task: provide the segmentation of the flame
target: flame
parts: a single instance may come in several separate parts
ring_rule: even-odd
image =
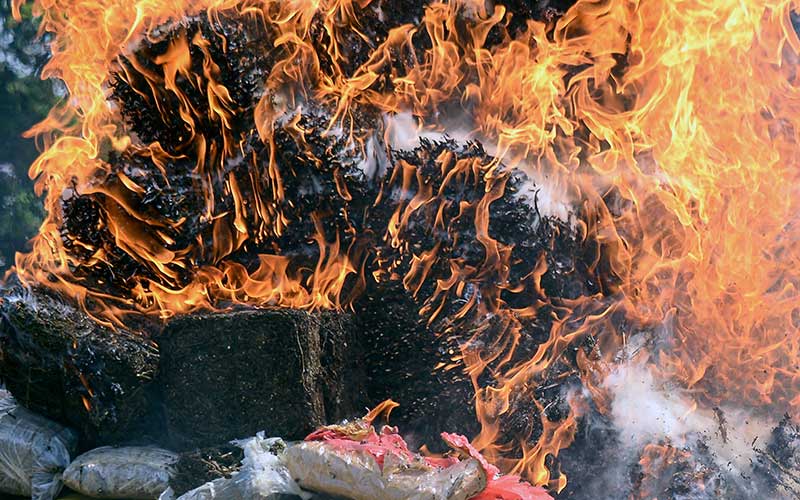
[[[371,424],[380,417],[383,417],[387,422],[391,411],[401,405],[390,399],[387,399],[370,410],[363,418],[364,421]]]
[[[424,130],[445,130],[466,124],[497,161],[486,162],[443,155],[436,159],[443,179],[487,186],[479,199],[460,208],[462,214],[472,214],[485,258],[480,270],[452,261],[420,311],[432,326],[440,323],[448,296],[470,297],[450,318],[459,326],[491,315],[495,326],[470,329],[458,358],[473,379],[482,431],[473,441],[491,461],[559,491],[567,480],[549,467],[547,459],[572,442],[576,413],[554,422],[530,393],[568,351],[594,338],[592,349],[578,349],[576,365],[596,402],[605,401],[599,375],[635,332],[658,326],[669,333],[650,361],[662,375],[690,389],[701,403],[734,402],[777,412],[800,406],[800,296],[800,184],[798,38],[790,16],[800,5],[791,0],[725,0],[693,1],[579,0],[559,20],[528,21],[523,30],[510,30],[506,7],[465,0],[434,1],[426,5],[421,23],[395,26],[380,40],[370,40],[359,21],[379,0],[182,0],[171,2],[104,0],[34,0],[44,30],[55,33],[51,58],[42,75],[63,80],[70,97],[28,133],[39,138],[44,151],[29,170],[49,212],[30,253],[17,256],[16,271],[23,281],[43,283],[72,295],[99,321],[119,325],[133,312],[169,317],[202,308],[222,308],[230,302],[315,309],[347,307],[365,279],[363,251],[355,243],[326,235],[321,219],[315,219],[316,265],[300,268],[280,252],[262,253],[249,265],[230,258],[237,252],[292,232],[294,222],[281,207],[290,202],[275,150],[279,127],[302,145],[312,132],[290,113],[301,102],[315,102],[333,109],[325,134],[343,130],[355,150],[366,150],[369,138],[353,119],[360,109],[412,113]],[[548,179],[577,207],[575,225],[584,242],[600,249],[590,268],[602,278],[602,293],[575,298],[548,298],[537,282],[547,270],[543,260],[531,272],[532,288],[512,291],[506,283],[512,249],[489,236],[490,205],[502,196],[509,176],[499,163]],[[256,131],[238,131],[235,91],[220,84],[224,61],[213,56],[206,33],[190,32],[177,21],[194,16],[243,19],[264,29],[262,52],[272,60],[263,77],[265,91],[252,111]],[[184,222],[141,212],[137,207],[143,188],[134,177],[111,167],[108,156],[129,154],[150,160],[168,180],[167,169],[186,161],[204,198],[198,214],[211,229],[210,241],[178,241]],[[400,278],[409,292],[418,296],[440,251],[438,246],[417,254],[404,238],[406,223],[416,212],[438,206],[435,227],[448,230],[441,197],[412,166],[399,164],[391,182],[414,195],[396,206],[384,238],[391,248],[412,257],[410,271]],[[120,291],[90,281],[91,270],[113,261],[110,249],[62,236],[64,200],[90,194],[102,200],[102,228],[141,269]],[[114,74],[156,105],[176,103],[158,112],[183,133],[180,145],[133,137],[109,98]],[[524,360],[515,355],[524,318],[533,318],[545,303],[553,307],[551,336]],[[502,418],[520,403],[542,417],[539,436],[505,437]],[[269,161],[247,182],[225,166],[232,158],[248,158],[254,141],[269,149]],[[138,59],[131,49],[142,39],[158,40],[162,26],[177,26],[178,34],[150,64]],[[502,293],[526,294],[528,307],[512,307],[502,300]],[[354,36],[371,49],[357,60],[347,50]],[[390,259],[380,257],[379,280],[399,272]],[[465,292],[470,283],[482,283],[482,300]],[[195,93],[206,97],[206,114],[196,106]],[[221,142],[210,143],[204,130],[218,131]],[[343,183],[337,187],[345,200],[352,196]]]
[[[645,445],[639,464],[641,471],[638,480],[638,493],[630,497],[643,499],[657,498],[670,486],[669,482],[677,476],[681,461],[688,462],[691,458],[691,453],[687,450],[676,448],[668,444],[652,444]],[[688,476],[693,474],[699,477],[690,477],[690,484],[702,492],[704,488],[703,478],[700,471],[690,470]]]

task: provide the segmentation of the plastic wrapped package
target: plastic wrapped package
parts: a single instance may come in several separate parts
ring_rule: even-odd
[[[445,457],[425,456],[412,452],[396,427],[383,426],[379,433],[371,423],[380,415],[389,413],[397,404],[388,399],[368,413],[364,418],[339,425],[324,426],[306,437],[305,442],[293,446],[287,451],[285,460],[292,477],[304,488],[323,493],[343,496],[357,500],[377,498],[389,500],[399,499],[432,500],[553,500],[544,488],[534,486],[515,475],[501,475],[499,469],[487,461],[466,437],[458,434],[442,433],[441,437],[452,451]]]
[[[487,479],[480,463],[474,459],[463,460],[442,468],[430,465],[422,460],[408,460],[400,454],[389,453],[385,455],[382,465],[368,451],[340,449],[326,442],[317,441],[299,443],[289,448],[286,453],[286,464],[291,474],[303,488],[358,500],[372,500],[379,498],[386,500],[467,500],[478,494],[486,487]]]
[[[172,467],[179,457],[175,453],[154,447],[102,447],[80,455],[67,467],[63,474],[63,481],[70,488],[82,494],[95,498],[124,499],[156,499],[168,486]]]
[[[261,432],[256,437],[236,442],[245,451],[241,470],[235,473],[229,478],[216,479],[180,496],[177,500],[264,500],[271,499],[284,495],[292,495],[304,499],[310,498],[310,494],[301,490],[292,478],[283,461],[285,443],[278,438],[265,438]],[[168,491],[160,499],[167,500],[171,498]]]
[[[18,406],[7,391],[0,389],[0,491],[18,496],[28,496],[35,500],[53,500],[62,489],[62,472],[68,464],[77,444],[77,436],[73,431]]]

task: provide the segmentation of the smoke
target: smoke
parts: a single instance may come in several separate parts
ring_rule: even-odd
[[[575,215],[576,205],[563,185],[553,181],[554,177],[539,173],[534,169],[524,164],[519,167],[528,174],[528,180],[515,195],[520,198],[525,200],[532,208],[537,210],[542,216],[555,218],[568,223],[574,230],[577,219]]]
[[[418,147],[420,139],[427,139],[433,141],[443,141],[449,138],[459,142],[465,142],[477,139],[468,130],[460,126],[438,127],[446,129],[447,133],[425,128],[418,122],[410,112],[399,112],[401,113],[384,114],[385,135],[387,143],[395,150],[408,150]]]
[[[376,179],[383,178],[388,170],[389,160],[388,156],[378,137],[373,135],[367,139],[365,143],[362,159],[359,163],[358,168],[363,172],[367,179]]]
[[[450,139],[463,143],[472,141],[481,143],[488,155],[495,157],[499,154],[493,140],[489,140],[464,126],[467,121],[466,117],[458,118],[451,117],[446,126],[431,130],[418,123],[414,116],[408,112],[384,114],[385,139],[390,148],[396,150],[409,150],[418,147],[421,139],[433,141],[444,141]],[[527,178],[515,195],[544,217],[556,218],[562,221],[570,223],[573,227],[577,220],[575,216],[577,203],[563,182],[559,182],[556,173],[543,171],[525,162],[513,166],[525,174]],[[438,130],[447,130],[446,134]]]
[[[648,443],[663,440],[668,440],[677,444],[683,444],[691,431],[707,431],[715,428],[714,419],[700,411],[695,411],[692,404],[677,388],[658,383],[650,369],[644,364],[633,362],[618,366],[605,380],[605,386],[613,395],[611,414],[613,420],[620,432],[621,441],[633,447],[639,448]]]
[[[587,490],[596,498],[616,498],[666,492],[674,499],[699,500],[721,498],[748,498],[759,491],[765,491],[753,466],[757,458],[757,443],[765,443],[776,423],[775,419],[760,417],[743,408],[722,406],[714,408],[699,407],[689,391],[661,378],[642,350],[637,349],[634,357],[627,358],[607,375],[603,384],[611,396],[611,407],[607,419],[594,414],[587,416],[587,427],[612,426],[616,441],[605,452],[603,474],[588,480],[593,483]],[[649,445],[664,453],[675,453],[678,457],[665,458],[663,463],[656,462],[654,471],[642,471],[641,462]]]

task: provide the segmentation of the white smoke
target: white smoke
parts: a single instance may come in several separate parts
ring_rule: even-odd
[[[421,139],[440,141],[451,139],[459,143],[474,141],[480,142],[488,155],[497,157],[498,151],[494,141],[490,140],[476,132],[464,127],[465,119],[451,117],[446,125],[432,129],[422,126],[409,111],[400,113],[384,114],[385,139],[390,148],[397,150],[409,150],[418,147]],[[532,208],[536,208],[542,216],[555,218],[574,225],[575,221],[576,203],[564,184],[557,181],[558,177],[554,172],[541,172],[530,164],[524,161],[515,166],[525,173],[528,179],[514,196],[523,201]],[[440,130],[447,130],[446,134]]]
[[[660,385],[646,365],[634,362],[618,366],[605,380],[605,386],[613,395],[611,415],[621,434],[621,441],[639,449],[647,443],[667,439],[677,445],[684,444],[686,435],[691,431],[715,429],[715,420],[694,409],[692,403],[683,396],[678,388]]]
[[[366,139],[362,159],[359,163],[358,168],[363,172],[367,179],[378,179],[384,177],[388,169],[389,161],[387,153],[383,147],[378,136],[374,135]]]
[[[575,216],[576,208],[569,193],[560,183],[554,182],[555,176],[551,176],[545,173],[541,173],[524,163],[519,166],[528,176],[528,180],[516,194],[518,198],[522,199],[532,208],[536,208],[542,216],[555,218],[568,223],[574,228],[577,221]]]
[[[439,127],[435,130],[424,127],[419,123],[410,112],[402,112],[398,113],[384,113],[385,136],[387,143],[395,150],[410,150],[419,146],[420,139],[427,139],[433,141],[443,141],[449,138],[461,143],[476,139],[472,133],[462,127],[444,127],[447,133],[440,131],[443,127]]]
[[[639,358],[628,360],[618,365],[605,379],[605,386],[612,396],[610,417],[619,433],[619,457],[622,464],[609,474],[614,475],[625,474],[647,444],[667,443],[677,448],[697,451],[702,446],[708,448],[708,454],[726,480],[736,483],[740,490],[758,492],[758,485],[754,483],[752,466],[756,457],[755,444],[767,442],[777,421],[761,418],[741,408],[723,406],[711,409],[698,407],[688,391],[672,383],[660,379],[647,362]],[[697,499],[716,498],[714,491],[698,490],[685,498]]]

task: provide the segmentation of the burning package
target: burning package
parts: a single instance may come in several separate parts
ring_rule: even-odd
[[[292,446],[286,451],[285,460],[289,472],[301,487],[315,491],[360,500],[380,498],[391,500],[415,499],[492,500],[520,500],[551,499],[544,489],[533,486],[512,475],[501,476],[498,469],[490,463],[462,435],[443,433],[442,438],[453,449],[453,454],[443,457],[428,457],[412,453],[396,427],[384,426],[378,433],[372,423],[377,411],[394,407],[395,403],[388,401],[362,419],[343,425],[326,426],[309,435],[304,442]]]

